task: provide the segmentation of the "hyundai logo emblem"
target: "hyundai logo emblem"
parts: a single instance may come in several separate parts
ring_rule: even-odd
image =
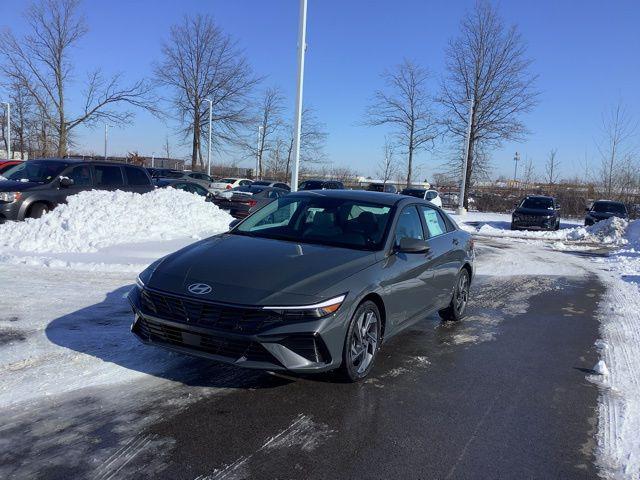
[[[195,284],[190,284],[187,288],[188,291],[193,294],[200,295],[204,295],[209,293],[212,291],[212,287],[209,285],[202,283],[193,283]]]

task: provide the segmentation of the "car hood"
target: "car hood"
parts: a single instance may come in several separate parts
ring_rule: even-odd
[[[616,216],[622,218],[626,218],[626,215],[620,213],[606,212],[600,212],[590,211],[589,210],[588,215],[594,218],[601,219],[607,219],[611,217]]]
[[[543,216],[552,216],[556,214],[555,210],[545,209],[539,209],[523,208],[519,208],[514,211],[514,214],[522,215]]]
[[[41,183],[35,182],[25,182],[10,180],[0,180],[0,191],[5,192],[20,192],[28,190],[42,185]]]
[[[223,234],[196,243],[166,257],[157,267],[147,284],[150,288],[212,301],[248,305],[278,304],[299,305],[314,303],[324,300],[323,291],[340,281],[360,271],[376,262],[376,252],[354,250],[327,246],[306,244],[230,234]],[[186,288],[193,283],[204,283],[210,286],[212,291],[203,295],[192,294]]]

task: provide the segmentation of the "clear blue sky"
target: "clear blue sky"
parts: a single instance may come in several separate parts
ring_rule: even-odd
[[[620,99],[626,103],[631,114],[640,118],[640,1],[626,0],[609,2],[544,0],[535,2],[500,2],[500,11],[508,23],[517,23],[527,43],[535,72],[539,74],[540,104],[525,120],[532,133],[523,144],[508,144],[493,153],[494,175],[512,175],[514,151],[534,159],[540,172],[548,150],[557,147],[564,177],[576,172],[586,153],[594,166],[597,161],[594,139],[598,134],[601,112]],[[449,38],[456,35],[459,20],[472,1],[309,0],[307,67],[305,81],[304,103],[313,106],[329,132],[327,152],[334,165],[348,165],[365,174],[375,174],[385,130],[359,125],[371,94],[381,86],[380,72],[408,57],[430,69],[434,92],[443,73],[443,50]],[[221,27],[239,41],[256,72],[267,77],[264,85],[279,85],[288,96],[289,106],[294,107],[298,2],[294,0],[199,0],[155,0],[111,1],[85,0],[82,6],[91,29],[77,54],[77,76],[99,65],[106,73],[124,72],[131,80],[150,74],[152,61],[159,58],[160,45],[170,26],[187,13],[210,13]],[[142,154],[161,153],[165,135],[174,128],[140,112],[133,125],[111,131],[110,150],[114,155],[137,149]],[[25,0],[0,0],[0,29],[9,26],[18,34],[22,33]],[[88,150],[102,152],[102,131],[82,131],[76,140]],[[422,154],[419,159],[423,166],[422,177],[441,170],[442,154]],[[177,146],[178,138],[172,137],[173,149],[184,155],[189,149]]]

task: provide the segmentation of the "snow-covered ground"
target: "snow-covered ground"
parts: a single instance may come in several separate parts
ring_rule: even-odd
[[[85,388],[136,381],[154,382],[152,374],[189,361],[181,356],[140,346],[128,331],[131,314],[123,297],[135,281],[136,274],[151,262],[196,240],[226,230],[232,217],[200,197],[176,190],[162,190],[143,195],[118,192],[89,192],[71,198],[68,205],[60,207],[38,220],[0,225],[0,348],[0,407],[25,403],[43,397]],[[455,219],[464,229],[478,235],[518,244],[522,247],[495,257],[495,263],[484,262],[477,272],[482,275],[502,276],[523,275],[582,275],[586,270],[600,277],[609,288],[600,307],[601,339],[598,343],[605,374],[591,376],[601,387],[598,434],[598,463],[607,477],[639,479],[640,472],[640,345],[640,222],[627,223],[616,219],[585,228],[577,221],[563,221],[561,230],[554,232],[513,232],[509,230],[510,216],[502,214],[471,213]],[[607,247],[612,253],[602,257],[567,255],[560,262],[558,251],[599,249]]]

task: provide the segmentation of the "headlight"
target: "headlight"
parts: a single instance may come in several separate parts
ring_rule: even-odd
[[[136,280],[137,285],[142,288],[148,283],[156,269],[163,259],[162,258],[155,261],[151,264],[142,272],[138,276]]]
[[[321,318],[337,312],[347,295],[345,294],[317,304],[298,306],[266,306],[262,309],[279,313],[283,316],[285,320],[311,320]]]
[[[20,199],[22,195],[21,192],[0,192],[0,201],[8,203],[11,203]]]

